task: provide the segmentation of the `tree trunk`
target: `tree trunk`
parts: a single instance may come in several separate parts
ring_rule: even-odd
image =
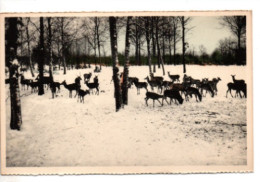
[[[174,23],[173,37],[173,64],[176,65],[176,40],[177,42],[176,37],[176,26]]]
[[[168,50],[169,48],[169,59],[168,64],[172,64],[172,58],[171,45],[171,38],[169,37],[168,41],[169,45]]]
[[[19,75],[18,69],[19,67],[17,59],[16,60],[17,54],[17,46],[18,34],[19,34],[17,26],[18,22],[17,18],[8,18],[7,21],[9,25],[7,30],[6,33],[6,58],[7,62],[6,65],[7,65],[9,69],[10,89],[10,103],[11,111],[10,124],[10,128],[13,130],[20,130],[22,123],[21,108],[20,95],[18,79]]]
[[[43,74],[44,58],[45,58],[44,51],[44,30],[43,17],[40,17],[40,57],[38,61],[39,78],[38,83],[39,81],[38,88],[38,95],[43,95],[44,93],[43,80],[42,82],[43,78]]]
[[[100,43],[99,26],[98,20],[99,22],[99,20],[96,16],[96,32],[97,44],[98,52],[98,56],[100,67],[101,70],[101,49],[100,46],[101,48]]]
[[[162,47],[163,56],[163,60],[166,64],[166,60],[165,49],[165,35],[164,26],[162,27],[163,29],[162,33],[163,32],[162,38],[162,42],[163,46]]]
[[[48,39],[49,37],[48,42],[49,40],[48,44],[49,42],[49,75],[52,80],[53,80],[53,63],[52,48],[52,37],[51,22],[51,18],[48,18],[48,30],[49,32],[48,37],[49,35]]]
[[[116,23],[117,21],[115,17],[109,17],[110,33],[111,51],[112,58],[113,64],[113,77],[115,93],[115,100],[116,108],[116,112],[119,111],[122,105],[122,97],[119,80],[119,68],[117,44],[117,34]]]
[[[64,18],[61,18],[61,31],[62,45],[62,58],[64,70],[64,76],[66,73],[66,64],[65,53],[65,49],[64,34]]]
[[[141,58],[141,47],[140,38],[140,34],[139,36],[138,40],[139,38],[138,51],[138,65],[142,65]]]
[[[150,19],[148,16],[145,20],[145,29],[146,33],[147,49],[147,55],[148,59],[149,71],[150,74],[149,75],[152,73],[151,60],[150,44],[150,29],[149,31],[150,27]]]
[[[237,35],[238,41],[238,47],[237,54],[238,64],[241,65],[242,65],[241,49],[241,33],[239,30]]]
[[[135,27],[135,53],[136,65],[139,65],[139,54],[138,56],[139,50],[138,52],[139,44],[139,39],[138,32],[139,34],[138,29],[138,24],[137,26],[138,22],[136,17],[135,19],[135,24],[136,22]]]
[[[158,61],[158,68],[161,68],[159,67],[161,62],[162,65],[163,75],[165,75],[164,62],[161,55],[159,41],[159,31],[158,22],[157,20],[156,27],[156,41],[157,47]]]
[[[157,18],[155,31],[155,35],[157,50],[157,60],[158,68],[160,68],[160,62],[161,52],[159,44],[159,37],[158,33],[159,35],[158,26],[158,18]]]
[[[126,33],[125,50],[125,59],[123,79],[122,92],[122,98],[123,104],[127,105],[128,103],[128,83],[129,67],[129,60],[130,44],[130,22],[132,18],[133,17],[129,17],[127,18]]]
[[[18,60],[17,62],[16,58],[10,66],[9,72],[10,74],[10,90],[11,108],[11,117],[10,128],[20,130],[22,123],[21,110],[20,93],[18,79],[19,76],[18,71]],[[15,63],[16,61],[17,63],[17,64]]]
[[[183,69],[183,73],[186,73],[186,69],[185,56],[185,23],[183,15],[181,18],[182,28],[182,55]]]
[[[33,68],[32,63],[31,50],[30,43],[29,28],[28,29],[30,18],[28,18],[27,21],[26,31],[27,41],[27,46],[29,58],[29,66],[32,77],[34,77]]]
[[[151,23],[152,27],[151,25],[151,31],[152,45],[152,56],[155,57],[156,55],[156,45],[154,35],[154,19],[152,16],[151,20],[152,22]]]

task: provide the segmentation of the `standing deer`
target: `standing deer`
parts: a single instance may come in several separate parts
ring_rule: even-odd
[[[157,100],[161,105],[162,107],[163,105],[163,101],[162,99],[162,104],[159,100],[161,97],[163,99],[164,96],[162,95],[160,95],[156,93],[150,92],[146,92],[146,99],[145,97],[146,104],[148,107],[148,102],[146,102],[150,99],[154,100],[153,101],[153,108],[154,106],[155,100]]]
[[[237,75],[231,75],[232,77],[233,82],[239,84],[245,84],[245,80],[236,80],[235,77]]]

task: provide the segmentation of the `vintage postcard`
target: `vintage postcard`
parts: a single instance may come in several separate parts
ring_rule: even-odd
[[[188,12],[110,12],[54,13],[17,13],[0,14],[1,46],[0,58],[1,82],[1,175],[21,174],[120,174],[187,173],[248,172],[253,172],[253,137],[252,18],[252,11],[192,11]]]

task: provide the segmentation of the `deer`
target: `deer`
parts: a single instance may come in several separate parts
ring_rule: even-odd
[[[138,81],[137,82],[140,80],[136,77],[128,77],[128,83],[129,81],[128,86],[130,89],[131,87],[134,83],[134,81]]]
[[[191,86],[194,85],[198,88],[198,87],[200,84],[201,83],[199,79],[193,79],[191,76],[190,78],[190,82]]]
[[[58,83],[58,82],[52,82],[49,84],[49,87],[50,87],[52,94],[52,99],[54,99],[54,96],[56,94],[56,91],[57,89],[56,89],[56,83]],[[59,90],[61,88],[59,88],[60,87],[60,85],[58,85]],[[60,84],[60,83],[59,83]]]
[[[77,93],[80,88],[80,85],[76,84],[78,83],[67,84],[65,80],[60,84],[64,85],[64,86],[68,91],[69,89],[69,97],[72,98],[72,91],[75,90],[76,92],[75,98],[77,95]]]
[[[238,83],[233,83],[229,82],[227,85],[228,89],[226,92],[226,98],[228,95],[228,91],[233,98],[232,92],[230,91],[234,90],[236,91],[235,98],[239,93],[241,99],[242,97],[241,92],[245,93],[244,94],[244,97],[247,97],[247,93],[246,88],[247,87],[245,83],[244,84]]]
[[[162,103],[158,100],[161,98],[163,99],[164,96],[162,95],[156,94],[158,93],[148,92],[147,90],[146,94],[146,98],[145,99],[147,107],[148,105],[148,100],[151,99],[153,100],[153,108],[154,106],[155,100],[157,100],[161,105],[162,107],[163,105],[163,100]]]
[[[47,90],[49,85],[52,81],[53,83],[53,78],[48,76],[44,76],[43,75],[42,80],[40,80],[40,76],[39,74],[36,78],[37,82],[38,80],[40,84],[40,81],[41,83],[46,85],[47,86]]]
[[[220,81],[222,80],[218,77],[219,78],[213,78],[212,81],[208,81],[208,82],[212,88],[214,92],[215,95],[217,95],[217,90],[218,92],[217,87],[217,85],[219,81]]]
[[[192,76],[187,76],[185,73],[183,77],[183,82],[186,83],[190,83],[192,78],[190,77]]]
[[[169,86],[173,83],[170,81],[166,81],[166,80],[162,82],[159,88],[160,88],[162,94],[163,89],[166,89],[164,90],[169,89]]]
[[[188,99],[189,95],[192,99],[192,95],[196,95],[195,96],[197,103],[199,98],[199,101],[202,101],[202,97],[201,94],[200,94],[198,89],[193,87],[188,87],[186,90],[185,97],[186,101],[189,101],[189,97]]]
[[[31,88],[31,93],[36,92],[39,85],[39,83],[37,80],[36,82],[32,81],[32,83],[31,81],[29,85]]]
[[[78,100],[76,101],[81,100],[79,101],[84,103],[84,99],[85,95],[89,94],[90,96],[90,91],[89,90],[85,90],[85,91],[81,89],[79,89],[78,92]]]
[[[27,87],[27,91],[29,86],[30,86],[30,82],[32,82],[32,80],[30,79],[25,79],[23,74],[22,76],[21,74],[21,78],[20,82],[22,87],[20,88],[23,88],[25,91],[25,84]]]
[[[149,85],[145,82],[140,82],[136,80],[133,81],[133,82],[137,89],[137,95],[141,94],[140,93],[140,89],[145,88],[146,90],[147,91],[148,91],[147,86]]]
[[[151,87],[151,89],[152,91],[154,87],[157,87],[159,91],[159,87],[161,86],[161,82],[158,80],[150,80],[148,76],[145,78],[143,79],[146,79],[148,83]]]
[[[233,82],[234,83],[241,84],[245,84],[245,80],[236,80],[235,77],[237,75],[231,75]]]
[[[98,78],[99,77],[95,76],[94,81],[93,83],[89,83],[89,80],[85,81],[85,83],[87,86],[92,92],[93,94],[93,90],[91,89],[96,89],[96,93],[95,94],[99,95],[99,87]]]
[[[154,76],[154,74],[152,73],[150,73],[151,79],[152,81],[156,81],[161,82],[165,79],[164,78],[159,76]]]
[[[180,79],[180,75],[170,75],[170,72],[168,72],[168,75],[170,79],[174,82],[176,81],[180,82],[179,77]]]
[[[203,90],[206,90],[206,94],[208,91],[211,93],[211,97],[214,97],[214,92],[210,84],[208,83],[202,83],[199,88],[200,88],[202,97],[203,95]],[[204,98],[206,95],[205,93],[205,95]]]
[[[88,81],[91,77],[92,75],[91,71],[90,73],[87,74],[86,72],[83,76],[84,76],[84,82],[87,78]]]
[[[53,82],[55,81],[52,82],[49,84],[50,88],[53,87],[55,87],[55,90],[58,89],[58,92],[60,92],[60,87],[61,83],[57,82]],[[51,85],[52,83],[52,86]],[[56,91],[55,91],[55,92],[56,92]]]
[[[94,70],[94,72],[98,73],[101,72],[101,66],[99,69],[98,66],[96,66]]]
[[[185,94],[186,90],[186,86],[187,87],[184,83],[173,83],[170,85],[170,89],[173,90],[175,90],[181,92],[181,94]]]
[[[179,104],[182,104],[183,103],[183,99],[180,94],[179,91],[175,90],[165,90],[164,93],[163,101],[164,99],[167,103],[168,104],[169,104],[167,100],[167,97],[171,98],[170,99],[170,106],[171,104],[173,99],[175,100],[175,104],[176,104],[178,105],[176,101],[177,100]]]

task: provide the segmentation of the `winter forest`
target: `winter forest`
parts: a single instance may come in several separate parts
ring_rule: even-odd
[[[170,165],[247,165],[247,88],[248,78],[246,54],[246,16],[172,16],[84,17],[55,17],[5,17],[5,84],[6,128],[6,167],[86,166],[109,166],[118,165],[127,166]]]

